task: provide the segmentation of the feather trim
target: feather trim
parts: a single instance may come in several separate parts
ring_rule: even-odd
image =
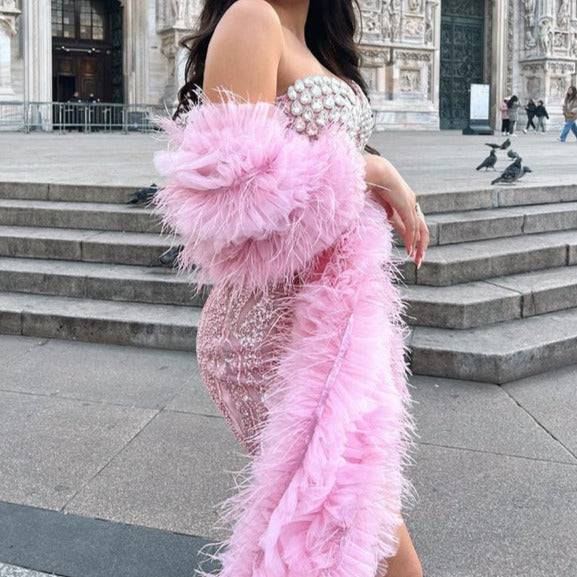
[[[391,257],[392,233],[381,209],[365,195],[364,164],[361,154],[343,130],[335,126],[324,129],[315,141],[288,128],[284,112],[264,103],[246,104],[233,97],[220,105],[204,103],[190,112],[182,126],[165,121],[172,148],[156,156],[156,164],[168,183],[154,198],[155,208],[165,226],[185,242],[178,264],[182,272],[200,264],[200,282],[226,283],[236,288],[266,290],[280,283],[290,286],[298,274],[301,284],[290,302],[294,323],[268,387],[265,402],[269,417],[254,439],[259,451],[241,474],[240,491],[221,504],[220,522],[232,532],[211,557],[221,562],[220,577],[374,577],[378,564],[396,554],[402,507],[413,489],[404,475],[414,430],[406,379],[408,371],[403,356],[406,332],[401,317],[403,306],[392,280],[397,271]]]
[[[153,198],[154,212],[161,217],[163,229],[180,236],[184,245],[178,261],[179,272],[188,272],[198,265],[195,283],[231,282],[242,288],[266,290],[271,284],[288,283],[357,219],[362,209],[366,189],[362,156],[344,130],[336,126],[327,129],[314,141],[288,127],[286,114],[268,103],[243,103],[230,94],[228,100],[219,104],[205,102],[189,111],[182,126],[167,119],[161,123],[169,137],[171,149],[155,154],[156,169],[166,178],[166,185]]]
[[[412,487],[403,474],[413,430],[405,372],[395,355],[404,336],[399,295],[388,272],[380,266],[390,258],[391,230],[376,206],[368,202],[358,223],[341,236],[319,279],[303,286],[294,299],[294,323],[291,339],[267,394],[268,421],[259,434],[260,451],[244,472],[239,491],[222,504],[221,522],[231,528],[231,537],[220,544],[215,558],[222,563],[221,577],[374,577],[378,564],[395,555],[398,545],[397,533],[404,501],[411,496]]]

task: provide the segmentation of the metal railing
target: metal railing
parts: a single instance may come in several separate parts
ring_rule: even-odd
[[[41,131],[68,131],[91,132],[103,131],[108,132],[147,132],[156,130],[153,117],[167,114],[166,109],[159,105],[131,105],[111,103],[71,103],[49,102],[9,102],[0,101],[0,131],[18,131],[22,132]]]

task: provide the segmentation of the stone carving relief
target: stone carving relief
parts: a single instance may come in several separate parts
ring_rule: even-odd
[[[401,69],[400,80],[400,91],[404,93],[414,93],[421,92],[421,74],[420,70],[416,69]]]
[[[535,22],[536,0],[523,0],[525,31],[525,49],[531,49],[535,47],[537,43],[535,37]]]
[[[559,98],[563,98],[567,89],[567,79],[564,77],[552,77],[550,80],[550,96]]]
[[[15,0],[0,0],[0,31],[3,29],[10,36],[15,36],[17,32],[16,27],[16,17],[20,14],[20,10],[17,7]]]
[[[558,11],[557,16],[557,22],[560,27],[565,28],[569,25],[571,18],[571,0],[561,0]]]
[[[430,97],[430,91],[429,80],[431,71],[432,61],[431,53],[414,51],[398,51],[396,55],[398,61],[399,71],[399,91],[404,95],[425,98]]]
[[[404,30],[404,35],[408,37],[419,39],[424,38],[424,20],[419,17],[407,17],[405,21]]]
[[[540,19],[538,26],[538,47],[541,53],[546,56],[550,55],[553,46],[554,40],[554,35],[553,24],[551,19],[547,17]]]
[[[198,0],[157,0],[157,29],[162,30],[169,28],[193,29],[195,25],[197,17],[200,11],[200,4]]]
[[[386,0],[384,4],[388,4],[388,14],[385,15],[385,19],[388,20],[389,32],[389,37],[392,42],[398,39],[400,35],[401,15],[401,0]]]
[[[524,29],[523,43],[526,51],[534,51],[534,55],[546,57],[553,56],[573,56],[573,40],[574,28],[577,23],[577,0],[522,0]]]
[[[435,14],[438,4],[438,0],[426,0],[425,9],[425,44],[434,44],[434,34]]]
[[[414,12],[418,12],[419,14],[422,10],[423,6],[423,0],[408,0],[408,7],[409,11]]]

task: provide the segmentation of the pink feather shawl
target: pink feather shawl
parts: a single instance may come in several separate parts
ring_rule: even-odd
[[[379,562],[396,554],[402,507],[414,489],[404,474],[414,433],[404,354],[406,327],[401,318],[403,305],[393,281],[398,271],[391,255],[392,232],[383,210],[366,194],[363,157],[341,127],[329,126],[314,140],[293,131],[284,112],[266,103],[248,104],[232,99],[220,105],[206,103],[191,110],[182,124],[163,122],[171,143],[168,151],[156,154],[156,167],[166,178],[166,185],[154,198],[154,208],[167,229],[179,236],[184,248],[177,262],[182,273],[196,267],[196,283],[227,283],[233,287],[266,291],[275,285],[294,282],[295,276],[306,279],[291,302],[295,323],[267,394],[268,420],[258,434],[259,450],[246,468],[241,489],[222,504],[221,520],[232,531],[215,556],[221,563],[220,577],[374,577]]]

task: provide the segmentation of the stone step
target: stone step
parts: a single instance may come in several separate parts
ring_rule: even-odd
[[[406,255],[402,249],[396,249],[396,258],[401,260],[400,268],[406,284],[419,284],[433,286],[447,286],[499,276],[577,264],[577,231],[569,231],[540,233],[516,237],[469,242],[457,244],[430,247],[418,272],[415,265]]]
[[[176,275],[172,270],[162,267],[152,267],[116,264],[21,258],[0,257],[0,291],[53,295],[58,296],[156,304],[170,304],[188,306],[202,306],[206,298],[205,292],[195,295],[191,285],[184,275]]]
[[[46,183],[0,182],[0,199],[16,199],[73,202],[112,203],[123,204],[127,202],[133,192],[141,187],[124,186],[77,185],[73,184]]]
[[[0,226],[23,226],[114,231],[160,233],[160,226],[158,220],[151,215],[151,209],[126,205],[105,203],[69,202],[38,200],[26,200],[0,199]]]
[[[410,339],[411,359],[411,370],[415,374],[481,381],[501,384],[556,368],[577,363],[577,308],[504,322],[488,326],[458,331],[458,330],[415,326]]]
[[[56,229],[29,227],[18,227],[0,226],[0,256],[69,260],[151,266],[157,266],[159,256],[170,247],[170,239],[153,233],[110,232],[94,230]]]
[[[536,186],[520,183],[514,186],[489,187],[475,190],[440,192],[418,192],[419,201],[424,212],[429,214],[535,204],[542,204],[566,202],[577,202],[577,185],[566,185]],[[0,198],[9,199],[48,200],[70,202],[117,203],[123,204],[138,187],[130,186],[111,186],[50,183],[0,182]]]
[[[430,216],[427,220],[431,234],[431,244],[441,245],[489,239],[524,235],[544,232],[577,229],[577,202],[567,202],[563,203],[536,205],[445,213]]]
[[[577,185],[527,185],[523,182],[513,186],[505,185],[474,190],[439,192],[418,192],[418,198],[422,209],[425,214],[431,214],[458,211],[463,211],[527,205],[572,202],[577,202]]]
[[[413,325],[460,329],[472,328],[509,320],[537,315],[577,307],[577,265],[557,268],[502,277],[497,277],[486,280],[445,287],[434,287],[423,285],[408,285],[400,289],[408,305],[406,318],[408,323]]]
[[[200,315],[199,309],[192,307],[119,302],[5,292],[0,292],[0,333],[7,334],[97,342],[157,348],[194,351],[197,327]]]

